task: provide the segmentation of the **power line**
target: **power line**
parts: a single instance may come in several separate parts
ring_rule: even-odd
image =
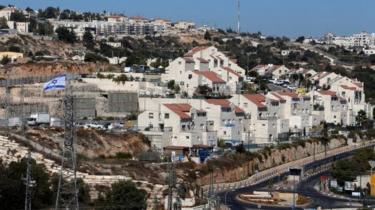
[[[74,97],[70,85],[71,75],[67,74],[66,77],[66,82],[64,102],[64,111],[65,131],[63,147],[63,153],[61,163],[60,174],[58,186],[58,189],[55,206],[55,210],[63,208],[71,210],[79,210],[78,193],[76,171],[76,153],[74,145],[75,126],[74,125]]]
[[[29,150],[27,157],[27,166],[26,177],[23,178],[24,182],[26,186],[25,195],[25,210],[31,210],[32,198],[32,187],[33,189],[36,185],[36,181],[32,179],[32,162],[31,153]]]

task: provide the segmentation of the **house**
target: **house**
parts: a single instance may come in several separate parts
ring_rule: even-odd
[[[219,51],[216,47],[212,46],[205,46],[201,47],[196,47],[192,49],[187,53],[183,56],[188,57],[190,57],[194,59],[199,58],[201,58],[208,61],[209,63],[209,69],[210,71],[214,71],[219,74],[219,70],[223,68],[227,67],[231,69],[242,76],[245,76],[246,71],[242,68],[237,65],[235,61],[234,61],[228,57],[223,53]]]
[[[330,123],[337,125],[351,125],[352,123],[350,119],[352,118],[348,109],[346,99],[337,96],[336,92],[328,90],[324,90],[322,91],[314,91],[313,94],[313,99],[314,107],[320,106],[322,109],[324,118],[323,119],[325,122]]]
[[[234,146],[240,144],[245,140],[243,134],[248,131],[243,126],[247,124],[245,117],[245,112],[239,107],[235,105],[228,100],[224,99],[207,99],[199,102],[194,105],[201,107],[202,109],[207,111],[207,119],[209,124],[212,125],[213,130],[216,130],[218,139],[224,140],[225,142]]]
[[[272,75],[272,78],[280,79],[289,73],[290,69],[289,69],[284,65],[274,65],[271,67],[267,70],[266,69],[266,74],[268,74]]]
[[[147,108],[138,117],[138,128],[146,135],[152,136],[159,135],[160,137],[160,141],[158,147],[163,147],[171,146],[192,148],[195,145],[207,145],[216,146],[217,140],[216,133],[207,119],[207,112],[203,110],[194,108],[189,103],[170,103],[162,100],[160,101],[151,101],[147,103]]]
[[[172,80],[174,80],[177,84],[183,81],[182,78],[183,74],[185,74],[185,72],[191,72],[195,70],[195,63],[194,59],[187,57],[180,57],[170,62],[168,67],[166,67],[166,71],[165,74],[162,74],[162,82],[166,83]]]
[[[318,87],[329,88],[333,82],[334,83],[337,80],[343,77],[333,72],[327,72],[323,71],[325,72],[321,72],[315,75],[311,78],[314,84],[316,84]]]
[[[259,94],[245,94],[241,95],[235,95],[231,98],[231,102],[235,104],[245,111],[245,115],[249,122],[246,126],[246,128],[249,132],[249,136],[245,136],[250,139],[249,142],[259,145],[267,145],[276,143],[283,138],[283,136],[287,133],[289,129],[288,124],[288,120],[282,119],[279,118],[280,105],[279,101],[273,100],[267,98],[263,95]]]
[[[279,79],[284,76],[288,74],[291,70],[289,69],[284,65],[279,65],[270,64],[266,65],[259,65],[250,70],[256,72],[261,76],[269,76],[273,78]]]
[[[6,7],[0,10],[0,18],[4,18],[8,21],[9,21],[12,13],[16,12],[17,8],[13,7]]]
[[[307,95],[299,95],[295,92],[289,91],[272,91],[274,92],[269,92],[266,96],[271,99],[278,101],[281,103],[279,115],[279,118],[284,119],[289,119],[289,130],[291,133],[295,133],[303,136],[307,136],[312,127],[310,123],[311,107],[311,97]]]

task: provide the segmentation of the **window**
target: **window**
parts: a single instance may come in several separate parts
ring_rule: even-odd
[[[164,117],[165,119],[169,119],[169,113],[165,113]]]
[[[190,137],[188,136],[186,136],[186,139],[190,139]]]
[[[192,74],[189,74],[188,77],[188,79],[192,79]]]
[[[222,133],[225,135],[228,133],[225,131]]]
[[[150,112],[149,115],[149,119],[153,119],[154,117],[154,113]]]

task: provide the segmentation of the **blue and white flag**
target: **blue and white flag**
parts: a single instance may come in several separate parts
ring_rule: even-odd
[[[65,89],[66,80],[66,76],[64,75],[62,76],[60,76],[53,79],[44,84],[43,91],[45,92],[53,90],[61,90]]]

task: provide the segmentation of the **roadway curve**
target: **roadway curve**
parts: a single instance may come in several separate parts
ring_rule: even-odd
[[[336,198],[327,196],[322,194],[315,189],[314,190],[314,185],[319,181],[319,177],[322,173],[313,176],[304,181],[298,186],[297,191],[300,194],[311,198],[312,202],[304,208],[316,208],[320,206],[327,209],[333,208],[348,207],[352,204],[352,207],[358,207],[362,206],[358,203],[349,201],[348,199]],[[227,206],[231,209],[239,210],[259,209],[258,205],[249,203],[243,202],[237,199],[237,196],[242,193],[251,192],[255,190],[263,189],[267,187],[267,181],[265,181],[256,185],[240,189],[234,191],[224,192],[217,195],[220,197],[221,204],[222,202],[225,206],[225,200]],[[261,209],[267,210],[282,209],[291,209],[291,207],[274,207],[261,205]],[[304,209],[299,207],[298,207],[295,209]]]
[[[358,144],[347,146],[342,147],[327,151],[327,154],[323,153],[316,154],[315,157],[311,156],[301,159],[268,169],[255,174],[247,179],[238,182],[230,183],[222,183],[214,184],[213,189],[214,193],[218,194],[222,201],[226,200],[225,199],[225,193],[229,191],[228,196],[232,195],[236,195],[242,192],[248,192],[255,189],[259,189],[263,184],[267,183],[271,180],[277,179],[279,177],[287,174],[290,167],[302,167],[307,169],[321,165],[334,161],[340,158],[344,158],[345,156],[349,156],[356,150],[370,146],[374,146],[375,142],[374,140],[370,141],[364,142],[362,144]],[[203,188],[205,192],[208,192],[209,186],[204,186]],[[237,203],[232,203],[237,207],[241,206]],[[234,198],[230,200],[234,202]],[[322,196],[322,202],[324,199]]]

